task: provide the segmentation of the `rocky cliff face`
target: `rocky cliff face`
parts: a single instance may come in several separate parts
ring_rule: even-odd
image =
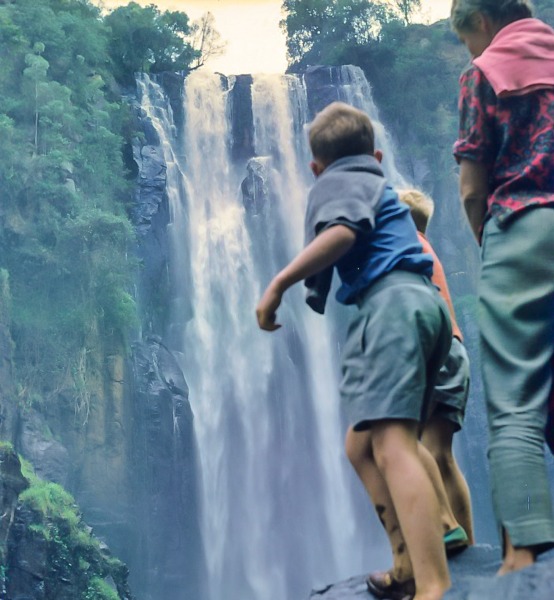
[[[14,402],[15,392],[12,374],[13,344],[9,328],[10,324],[10,304],[9,281],[7,272],[0,270],[0,440],[12,440],[15,428],[15,417]]]
[[[92,534],[92,529],[83,522],[72,497],[59,486],[39,479],[27,468],[27,476],[23,475],[20,460],[10,444],[3,443],[0,447],[0,563],[0,597],[4,600],[73,600],[80,598],[103,600],[133,600],[127,582],[128,570],[124,563],[113,557],[105,544],[100,543]]]
[[[132,583],[140,600],[167,598],[175,600],[203,597],[203,555],[198,527],[196,455],[187,385],[174,357],[161,342],[168,332],[166,299],[171,297],[167,275],[169,258],[167,229],[169,218],[166,191],[166,167],[158,148],[160,141],[151,125],[137,110],[137,124],[144,133],[143,141],[134,143],[133,154],[137,183],[132,215],[138,238],[137,255],[141,266],[137,276],[138,300],[145,337],[131,331],[132,348],[126,349],[122,341],[97,340],[101,351],[87,360],[86,375],[94,393],[84,398],[65,397],[62,392],[50,402],[31,407],[17,405],[11,370],[12,343],[9,333],[9,288],[7,279],[0,272],[0,438],[12,442],[17,450],[34,465],[37,475],[66,488],[75,496],[87,521],[114,552],[130,566]],[[10,507],[13,569],[18,570],[19,560],[33,565],[13,585],[27,593],[29,598],[79,598],[73,582],[54,591],[51,585],[66,579],[72,581],[72,575],[64,572],[64,557],[59,557],[57,566],[48,565],[53,549],[32,531],[37,522],[37,512],[17,505]],[[183,78],[170,74],[163,78],[178,111]],[[13,587],[6,598],[18,597]],[[92,598],[105,598],[99,593]]]
[[[11,535],[18,503],[19,494],[30,485],[21,474],[21,466],[18,458],[10,445],[6,443],[1,443],[0,448],[0,561],[1,568],[0,573],[0,598],[6,598],[6,581],[7,579],[6,568],[9,559],[8,554],[8,541]]]

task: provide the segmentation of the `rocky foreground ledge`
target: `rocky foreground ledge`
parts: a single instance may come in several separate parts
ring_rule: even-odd
[[[519,572],[501,577],[494,577],[500,565],[500,549],[489,546],[478,545],[453,558],[449,562],[453,585],[443,600],[554,600],[554,550],[542,554],[535,565]],[[310,600],[372,600],[373,596],[368,593],[365,583],[365,576],[360,576],[311,592]]]

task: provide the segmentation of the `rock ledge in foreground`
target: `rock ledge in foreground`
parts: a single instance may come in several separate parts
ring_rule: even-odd
[[[478,545],[451,559],[449,563],[453,585],[443,600],[554,600],[554,550],[542,554],[535,565],[517,573],[498,578],[494,576],[500,565],[500,549],[489,546]],[[358,576],[322,589],[312,591],[310,600],[372,600],[373,596],[368,593],[365,583],[365,576]]]

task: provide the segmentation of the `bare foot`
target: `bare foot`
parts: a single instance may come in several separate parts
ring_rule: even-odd
[[[535,560],[535,555],[533,551],[527,548],[514,548],[509,545],[503,563],[497,574],[499,576],[518,571],[534,564]]]
[[[505,529],[504,531],[505,553],[502,565],[497,574],[499,576],[518,571],[534,564],[536,557],[535,553],[532,548],[526,547],[521,547],[515,548],[512,543],[508,533]]]

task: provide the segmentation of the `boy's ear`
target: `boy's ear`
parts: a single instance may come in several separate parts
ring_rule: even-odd
[[[382,162],[383,158],[383,154],[381,150],[375,150],[373,155],[377,160],[380,164]]]
[[[310,168],[312,172],[316,178],[323,172],[324,168],[317,160],[314,160],[310,162]]]
[[[474,30],[483,33],[488,33],[492,28],[490,20],[483,12],[477,11],[474,15],[472,25]]]

